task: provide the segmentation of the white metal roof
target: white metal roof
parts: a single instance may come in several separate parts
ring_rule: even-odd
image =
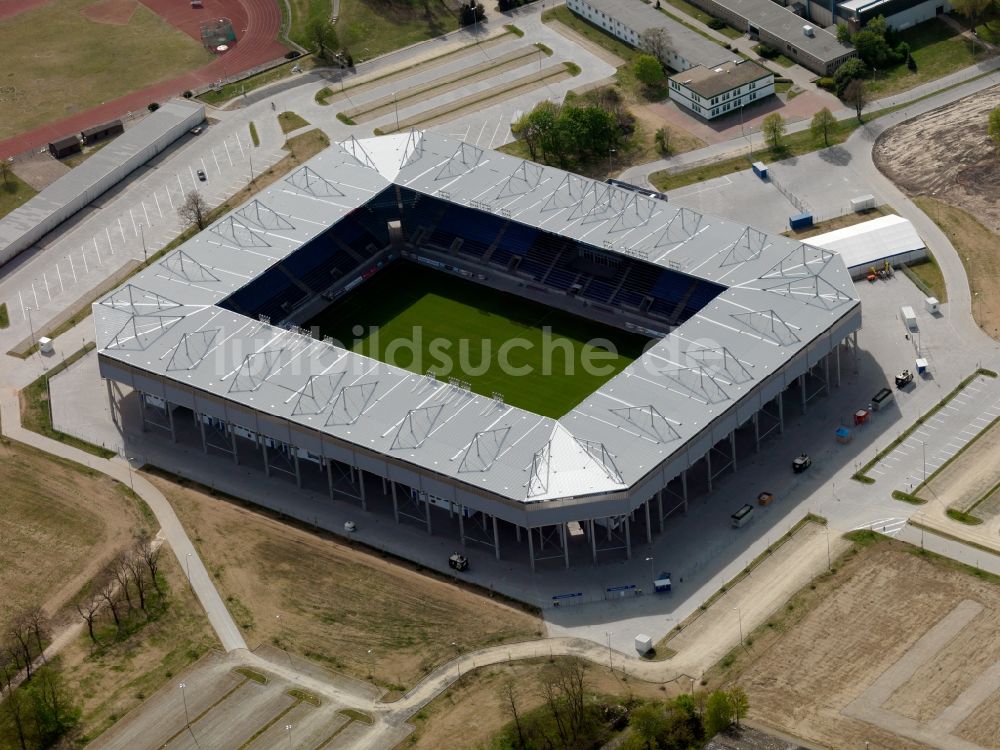
[[[848,268],[870,265],[884,259],[903,254],[926,249],[925,245],[910,221],[897,215],[892,214],[809,238],[809,244],[839,253]]]
[[[415,132],[334,144],[283,180],[278,181],[93,306],[101,361],[126,364],[183,388],[210,393],[230,404],[230,411],[257,413],[314,430],[328,441],[391,457],[421,471],[523,503],[619,492],[638,482],[669,459],[699,444],[718,417],[739,411],[741,423],[775,393],[773,375],[814,344],[860,325],[860,305],[850,276],[837,254],[568,173],[474,146],[437,134]],[[557,421],[437,380],[370,359],[298,332],[248,318],[217,304],[367,203],[393,183],[402,190],[574,239],[603,251],[625,255],[725,287],[710,303]]]

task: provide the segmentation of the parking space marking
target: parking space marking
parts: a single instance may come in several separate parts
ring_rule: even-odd
[[[65,294],[65,289],[62,278],[59,263],[56,263],[56,269],[59,282],[61,291],[61,293]]]
[[[223,143],[226,153],[228,159],[231,167],[235,166],[226,140],[224,140]]]

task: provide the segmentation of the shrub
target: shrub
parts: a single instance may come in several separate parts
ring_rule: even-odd
[[[836,82],[834,78],[830,77],[820,77],[816,82],[817,86],[825,90],[830,91],[834,91],[836,88]]]
[[[156,102],[152,102],[147,105],[148,112],[154,112],[160,108],[160,105]]]
[[[189,99],[193,97],[193,93],[191,90],[187,90],[183,92],[183,97]]]
[[[726,27],[726,23],[720,19],[712,17],[707,23],[708,27],[714,30],[720,30]]]
[[[284,56],[284,58],[290,60],[295,59],[301,56],[301,53],[297,50],[289,50]]]
[[[761,57],[768,59],[774,59],[780,54],[779,51],[763,43],[760,43],[753,48]]]

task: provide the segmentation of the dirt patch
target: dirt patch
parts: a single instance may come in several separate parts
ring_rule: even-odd
[[[983,609],[942,648],[926,657],[880,708],[897,718],[919,722],[922,727],[940,715],[1000,657],[1000,641],[990,635],[1000,611],[1000,587],[948,562],[921,555],[915,547],[885,540],[847,558],[840,570],[794,597],[785,610],[803,613],[786,628],[778,617],[756,634],[749,666],[737,678],[750,695],[751,716],[811,742],[835,748],[862,747],[867,740],[872,748],[921,748],[930,746],[898,735],[884,727],[849,717],[842,712],[866,692],[881,675],[907,655],[917,641],[967,599]],[[987,700],[974,709],[961,730],[970,741],[995,727],[996,711]],[[995,747],[992,740],[982,747]]]
[[[881,171],[911,195],[929,195],[954,206],[960,207],[977,218],[992,231],[1000,231],[1000,158],[986,131],[988,113],[1000,104],[1000,85],[988,89],[894,127],[878,138],[873,151],[875,162]]]
[[[268,642],[365,680],[372,673],[380,685],[391,689],[408,688],[436,666],[461,652],[484,646],[541,637],[543,629],[538,617],[422,573],[412,566],[374,556],[341,541],[307,532],[201,491],[152,477],[168,498],[192,536],[231,611],[249,643]]]
[[[14,442],[6,441],[0,447],[0,543],[0,590],[4,604],[0,609],[0,631],[16,609],[38,604],[53,616],[64,609],[81,589],[121,549],[132,543],[134,531],[144,524],[137,504],[126,495],[125,488],[105,476],[68,462],[59,461]]]
[[[101,1],[81,8],[80,13],[89,20],[97,23],[120,26],[125,26],[130,22],[138,5],[138,0],[99,0]]]
[[[539,675],[549,660],[532,660],[511,663],[507,665],[476,670],[429,704],[411,720],[417,729],[408,741],[408,746],[420,750],[437,750],[441,748],[473,748],[488,747],[490,739],[512,719],[499,694],[501,687],[509,680],[514,680],[519,712],[524,712],[541,705],[543,701],[539,688]],[[677,693],[673,688],[666,689],[634,679],[622,679],[620,674],[587,662],[586,675],[588,693],[662,700]]]

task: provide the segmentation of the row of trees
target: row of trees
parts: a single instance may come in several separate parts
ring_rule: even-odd
[[[0,648],[0,743],[11,742],[23,750],[42,750],[56,744],[79,721],[79,712],[68,696],[56,664],[47,663],[43,652],[50,638],[51,624],[48,617],[40,607],[32,606],[14,613],[5,629]]]
[[[160,549],[147,534],[138,537],[131,548],[120,553],[106,566],[90,593],[75,603],[76,611],[86,624],[89,637],[95,646],[101,645],[98,633],[101,618],[109,616],[114,624],[116,637],[127,631],[134,614],[140,612],[146,620],[162,611],[164,590],[158,574]]]
[[[720,690],[709,693],[697,692],[692,695],[683,694],[670,701],[647,703],[632,710],[629,719],[630,735],[621,746],[621,750],[688,750],[702,745],[717,734],[740,721],[746,715],[749,705],[748,697],[741,687],[737,686],[728,691]]]

